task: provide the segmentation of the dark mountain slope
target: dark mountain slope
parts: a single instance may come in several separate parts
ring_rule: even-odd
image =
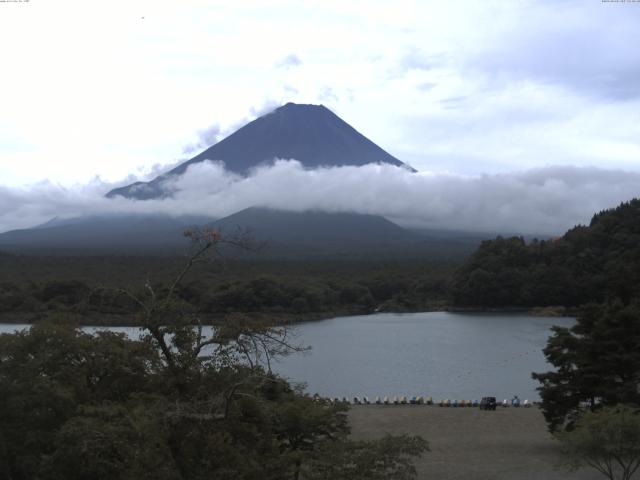
[[[267,243],[259,256],[296,259],[307,258],[327,258],[360,259],[426,258],[442,260],[460,259],[469,254],[476,248],[479,242],[464,238],[459,238],[455,233],[441,232],[437,235],[422,235],[403,228],[381,216],[343,212],[333,213],[318,211],[295,212],[252,207],[214,222],[212,226],[230,235],[239,230],[248,230],[256,241]]]
[[[190,165],[207,160],[223,161],[228,170],[245,176],[252,168],[269,163],[278,158],[299,160],[306,168],[317,168],[323,166],[363,165],[371,163],[385,163],[400,166],[406,165],[391,155],[361,134],[325,107],[321,105],[305,105],[289,103],[251,122],[218,143],[170,171],[147,183],[141,182],[113,190],[107,194],[108,198],[118,195],[129,198],[142,199],[158,198],[169,193],[162,189],[162,181],[172,176],[183,174]]]
[[[239,212],[214,222],[213,226],[227,232],[232,231],[237,228],[248,228],[254,235],[258,239],[271,242],[307,244],[314,245],[330,242],[363,245],[387,242],[395,243],[416,240],[417,236],[380,216],[351,213],[331,213],[319,211],[294,212],[253,207]]]
[[[32,229],[15,230],[0,234],[0,249],[15,252],[68,253],[101,253],[105,252],[122,253],[175,253],[182,250],[188,245],[182,234],[185,228],[210,222],[210,218],[193,216],[173,217],[162,215],[118,215],[116,216],[93,216],[64,220],[53,220]]]
[[[248,230],[255,242],[267,244],[259,253],[242,252],[235,249],[227,254],[234,256],[246,256],[258,258],[302,259],[319,258],[365,259],[414,257],[448,260],[460,258],[472,252],[479,242],[472,238],[460,237],[454,232],[432,232],[428,236],[409,231],[380,216],[351,213],[330,213],[318,211],[293,212],[258,208],[250,208],[216,221],[203,217],[172,217],[160,215],[93,216],[62,220],[56,219],[32,229],[16,230],[0,234],[0,250],[17,253],[68,255],[119,254],[170,255],[183,254],[189,244],[182,234],[185,229],[206,225],[218,229],[229,235]]]

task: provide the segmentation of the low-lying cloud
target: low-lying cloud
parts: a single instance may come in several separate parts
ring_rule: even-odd
[[[290,54],[275,63],[276,68],[281,68],[288,69],[300,66],[302,64],[302,60],[295,54]]]
[[[206,128],[197,132],[198,139],[196,142],[186,145],[183,149],[183,153],[187,154],[191,154],[209,147],[213,145],[219,141],[222,134],[222,130],[219,124],[215,123]]]
[[[640,173],[587,167],[555,166],[505,174],[471,176],[409,172],[404,169],[387,165],[346,166],[308,170],[295,160],[278,160],[273,166],[256,169],[246,178],[227,172],[220,162],[205,162],[192,165],[183,176],[167,181],[166,188],[174,192],[172,198],[138,201],[121,198],[107,199],[103,195],[113,186],[97,180],[87,185],[66,188],[50,183],[41,183],[22,188],[0,187],[0,231],[31,227],[55,217],[66,218],[75,216],[123,213],[185,215],[206,215],[219,218],[251,206],[260,206],[297,211],[312,209],[341,212],[346,211],[382,215],[404,226],[438,229],[549,235],[556,235],[579,223],[588,223],[593,213],[631,199],[640,194]]]

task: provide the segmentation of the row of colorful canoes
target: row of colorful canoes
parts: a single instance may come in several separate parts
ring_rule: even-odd
[[[331,400],[335,403],[341,402],[356,405],[368,405],[372,404],[379,405],[437,405],[441,407],[451,407],[455,408],[460,407],[479,407],[479,400],[470,400],[442,399],[435,403],[431,396],[426,397],[420,396],[407,397],[407,396],[380,397],[378,396],[371,400],[368,396],[358,397],[356,396],[351,399],[344,397],[340,398],[336,397]],[[497,404],[502,407],[522,407],[526,408],[530,407],[535,403],[525,399],[523,402],[504,399],[501,403]]]

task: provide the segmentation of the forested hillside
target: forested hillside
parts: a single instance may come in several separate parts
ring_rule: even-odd
[[[500,307],[526,307],[560,305],[571,307],[616,297],[626,303],[640,295],[640,199],[634,199],[613,209],[600,212],[593,216],[589,226],[576,226],[559,239],[525,242],[521,237],[499,238],[482,242],[477,251],[456,271],[452,285],[453,304],[459,306]]]
[[[189,280],[180,285],[176,292],[179,297],[193,305],[210,321],[230,313],[247,313],[263,315],[274,320],[307,320],[341,315],[370,313],[374,311],[417,311],[441,309],[447,304],[452,265],[426,262],[331,262],[309,261],[303,262],[227,260],[223,265],[202,264],[195,267]],[[0,322],[31,322],[62,312],[76,315],[82,324],[135,324],[134,314],[137,310],[136,303],[118,290],[124,287],[136,292],[145,282],[162,289],[179,268],[185,258],[107,256],[101,257],[45,257],[0,255]]]

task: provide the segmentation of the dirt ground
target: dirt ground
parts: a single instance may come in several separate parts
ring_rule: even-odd
[[[586,469],[571,473],[561,467],[562,457],[558,445],[547,431],[542,414],[538,408],[499,408],[495,411],[481,411],[477,408],[443,408],[436,406],[412,405],[363,405],[352,407],[349,414],[353,438],[358,439],[370,439],[379,437],[387,433],[420,435],[428,441],[431,450],[416,462],[420,479],[483,480],[553,480],[568,479],[593,480],[604,478],[596,470]]]

